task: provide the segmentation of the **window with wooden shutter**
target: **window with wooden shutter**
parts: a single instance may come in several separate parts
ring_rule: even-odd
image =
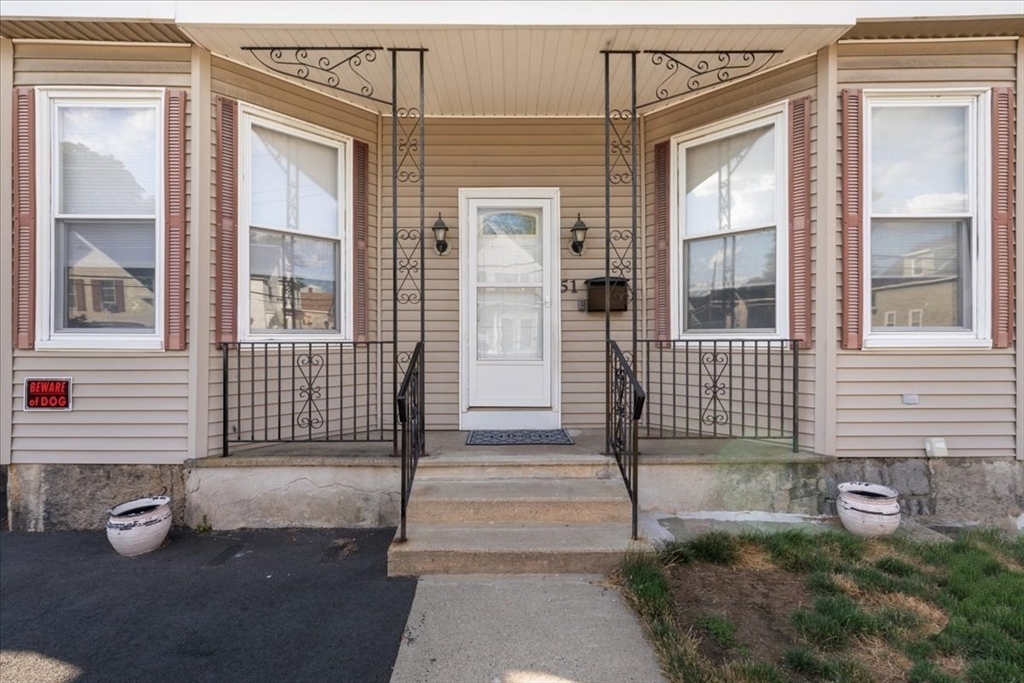
[[[245,166],[239,174],[237,226],[238,272],[238,337],[248,340],[348,340],[357,338],[356,326],[361,324],[366,337],[366,312],[356,308],[360,297],[365,303],[365,268],[366,224],[368,220],[366,173],[354,174],[353,163],[368,166],[368,148],[359,149],[350,138],[283,115],[242,104],[237,109],[237,140]],[[365,229],[356,235],[356,224]]]
[[[847,126],[862,138],[861,155],[849,165],[860,167],[861,274],[859,316],[862,344],[866,348],[979,347],[997,346],[1009,336],[1010,304],[1001,307],[999,301],[1011,291],[1009,226],[1010,192],[1008,179],[1012,141],[1007,130],[1000,141],[999,118],[1008,121],[1009,111],[1000,118],[999,93],[980,90],[951,92],[931,91],[865,91],[861,96],[860,126]],[[987,211],[988,197],[980,190],[992,186],[992,212]],[[981,164],[986,148],[991,149],[992,167]],[[1004,212],[1000,213],[999,187],[1004,187]],[[844,187],[856,181],[844,172]],[[1007,313],[1001,324],[1000,311]]]
[[[36,295],[42,315],[35,322],[35,348],[138,349],[158,350],[165,347],[168,317],[168,274],[166,258],[158,258],[171,244],[166,228],[174,199],[184,205],[184,197],[168,197],[169,183],[183,184],[184,171],[175,171],[177,179],[168,177],[173,154],[181,150],[183,142],[167,139],[168,126],[185,94],[145,88],[111,90],[40,88],[37,139],[45,170],[39,177],[37,247],[45,255],[37,260]],[[92,298],[87,306],[82,298]]]
[[[723,121],[673,138],[675,186],[670,189],[676,220],[671,229],[669,268],[679,277],[671,286],[673,320],[671,334],[678,337],[715,335],[720,338],[774,338],[790,336],[790,328],[789,201],[790,160],[786,153],[791,124],[787,117],[787,103],[780,103]]]
[[[31,88],[16,88],[14,92],[14,155],[13,159],[14,203],[14,280],[13,325],[15,346],[20,349],[33,349],[35,340],[35,245],[36,221],[35,134],[35,91]]]

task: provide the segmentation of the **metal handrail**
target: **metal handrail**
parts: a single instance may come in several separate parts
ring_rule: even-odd
[[[638,535],[639,426],[646,400],[646,393],[637,378],[630,364],[616,342],[609,339],[608,346],[606,432],[606,448],[615,458],[631,501],[631,538],[636,539]]]
[[[420,457],[425,453],[425,391],[423,365],[424,344],[421,340],[417,344],[408,364],[407,370],[395,399],[401,434],[401,502],[399,540],[403,542],[407,539],[407,509],[413,482]]]

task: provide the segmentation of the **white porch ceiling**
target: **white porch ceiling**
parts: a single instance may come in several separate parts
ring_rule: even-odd
[[[243,47],[347,47],[370,46],[428,49],[425,58],[425,96],[427,116],[604,116],[604,79],[602,50],[652,50],[707,51],[782,50],[771,61],[769,68],[803,57],[838,39],[851,25],[783,27],[662,27],[582,28],[552,27],[402,28],[343,28],[205,26],[181,24],[177,27],[212,52],[264,71],[270,71]],[[656,87],[670,72],[651,63],[651,54],[637,56],[638,102],[652,100]],[[384,100],[390,99],[391,75],[390,53],[378,50],[377,59],[358,68]],[[399,105],[418,106],[418,84],[413,55],[400,57]],[[610,84],[613,106],[627,107],[629,102],[628,57],[614,58]],[[387,114],[391,108],[320,85],[309,84],[328,95]],[[342,84],[357,90],[363,82],[341,67]],[[685,79],[677,75],[670,85],[673,92],[685,91]]]

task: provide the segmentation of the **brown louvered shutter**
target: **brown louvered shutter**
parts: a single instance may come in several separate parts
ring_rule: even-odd
[[[863,149],[863,102],[862,91],[858,89],[845,89],[841,92],[842,158],[841,190],[842,194],[842,331],[841,346],[846,349],[861,349],[863,337],[862,271],[863,219],[863,182],[862,171]]]
[[[800,348],[806,349],[811,347],[811,276],[810,175],[810,97],[804,97],[790,101],[790,172],[789,176],[790,190],[789,212],[790,216],[790,317],[791,337],[799,342]]]
[[[1015,120],[1015,96],[1012,88],[994,88],[992,98],[992,241],[993,265],[993,321],[992,338],[994,348],[1009,348],[1014,342],[1013,308],[1015,299],[1013,220],[1013,202],[1015,142],[1014,138]]]
[[[115,297],[114,312],[120,313],[125,311],[125,301],[124,280],[113,280]]]
[[[102,301],[102,288],[103,280],[92,280],[91,283],[92,305],[92,310],[95,312],[99,312],[103,310]]]
[[[361,141],[355,141],[353,150],[354,194],[353,200],[354,220],[354,333],[356,342],[366,342],[368,337],[368,275],[367,252],[369,212],[369,145]]]
[[[80,279],[75,279],[73,282],[75,302],[76,311],[83,312],[87,310],[86,305],[85,282]]]
[[[654,229],[655,251],[655,330],[657,341],[667,341],[671,339],[670,320],[670,220],[669,204],[670,200],[670,150],[668,140],[656,145],[654,151],[655,195]]]
[[[166,214],[165,219],[166,247],[165,307],[165,350],[182,350],[186,348],[186,330],[185,263],[186,229],[185,164],[186,146],[185,142],[186,92],[182,90],[172,90],[167,93],[165,104],[165,165]]]
[[[217,331],[216,338],[219,343],[230,343],[237,340],[237,191],[238,168],[237,101],[218,96],[216,103],[216,192],[217,196],[216,211],[216,261],[217,267],[216,318]]]
[[[33,88],[15,88],[13,100],[13,120],[14,128],[13,165],[14,254],[13,261],[14,288],[13,315],[14,346],[19,349],[33,349],[35,339],[35,245],[36,223],[35,134],[35,93]]]

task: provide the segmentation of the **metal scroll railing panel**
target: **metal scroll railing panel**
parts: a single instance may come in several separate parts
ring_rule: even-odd
[[[608,381],[606,419],[606,448],[615,458],[629,495],[632,509],[631,537],[636,540],[638,531],[638,479],[640,422],[644,409],[646,394],[636,377],[629,363],[616,342],[608,340],[607,373]]]
[[[404,542],[407,538],[406,529],[407,508],[416,471],[420,457],[425,453],[425,377],[423,369],[424,346],[423,342],[418,342],[409,362],[406,373],[396,397],[397,410],[401,433],[401,508],[399,540]]]
[[[338,442],[395,441],[394,415],[390,400],[391,384],[385,376],[385,367],[391,363],[391,342],[238,342],[222,344],[222,454],[229,455],[230,444],[301,442]]]
[[[641,427],[640,438],[735,438],[776,440],[790,443],[794,452],[799,448],[798,401],[799,371],[799,344],[793,340],[742,340],[691,339],[666,341],[644,340],[639,341],[637,372],[650,396]]]

